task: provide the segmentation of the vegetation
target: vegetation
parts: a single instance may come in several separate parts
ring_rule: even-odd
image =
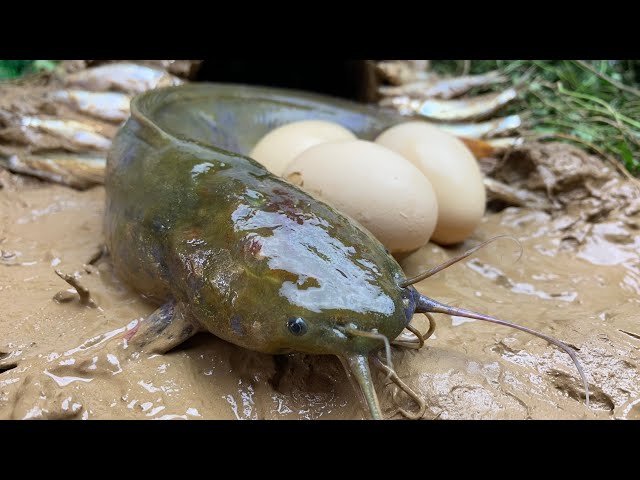
[[[29,73],[33,73],[45,70],[45,71],[52,70],[59,61],[47,60],[0,60],[0,80],[13,79]]]
[[[565,60],[543,61],[521,60],[509,61],[432,61],[433,70],[447,74],[459,74],[466,70],[470,73],[482,73],[493,70],[501,70],[520,91],[519,101],[511,105],[506,113],[520,113],[525,121],[525,135],[537,138],[551,138],[580,144],[613,161],[620,161],[632,175],[640,176],[640,60],[607,60],[593,61]],[[495,85],[493,89],[504,88],[504,85]]]

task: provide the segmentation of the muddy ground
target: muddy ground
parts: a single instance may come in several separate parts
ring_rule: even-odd
[[[437,314],[438,328],[420,352],[394,349],[393,360],[400,377],[424,398],[428,406],[426,419],[640,419],[640,213],[638,188],[598,160],[569,147],[549,145],[519,149],[500,161],[485,161],[484,170],[509,190],[491,196],[491,208],[473,237],[455,249],[429,244],[401,262],[410,276],[499,233],[515,236],[523,246],[521,259],[516,244],[505,239],[417,286],[420,291],[439,300],[517,322],[560,339],[575,347],[590,383],[592,406],[585,407],[583,387],[569,356],[540,339],[496,325]],[[0,171],[0,351],[0,418],[165,419],[360,419],[368,416],[336,358],[298,355],[276,357],[243,350],[204,333],[165,355],[138,355],[123,348],[123,334],[154,309],[113,275],[108,258],[86,267],[102,242],[103,186],[82,191]],[[78,273],[100,308],[81,305],[78,297],[55,272]],[[390,388],[376,378],[383,409],[389,414],[395,409]],[[416,408],[400,394],[396,400],[407,409]],[[414,322],[424,330],[426,322],[416,315]]]

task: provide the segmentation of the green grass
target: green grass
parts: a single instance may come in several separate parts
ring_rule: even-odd
[[[45,70],[46,71],[52,70],[59,61],[47,60],[0,60],[0,80],[4,80],[17,78],[29,73],[33,73]]]
[[[632,175],[640,176],[640,60],[611,60],[589,61],[570,60],[538,61],[524,60],[502,61],[472,61],[469,66],[469,73],[482,73],[492,70],[500,70],[510,78],[512,83],[520,87],[520,99],[505,110],[503,114],[522,113],[525,120],[525,136],[536,138],[550,138],[582,145],[611,160],[621,162]],[[465,64],[460,61],[432,61],[432,68],[441,74],[461,74]],[[493,89],[503,89],[505,85],[495,85]]]

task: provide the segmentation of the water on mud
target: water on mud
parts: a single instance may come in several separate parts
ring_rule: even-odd
[[[430,244],[401,261],[409,277],[499,233],[512,235],[521,241],[524,253],[518,262],[518,246],[507,240],[499,241],[474,256],[417,285],[418,290],[441,301],[510,320],[554,336],[575,347],[590,382],[592,409],[586,409],[581,381],[568,355],[536,337],[500,326],[437,314],[438,328],[421,351],[394,349],[394,365],[400,377],[427,401],[427,418],[512,419],[640,419],[640,375],[638,353],[640,346],[640,225],[635,191],[622,196],[627,184],[592,180],[588,194],[576,194],[576,188],[549,183],[549,170],[540,185],[519,185],[559,206],[546,211],[512,206],[487,215],[473,237],[453,250]],[[113,346],[125,332],[154,309],[113,275],[108,259],[86,266],[101,244],[104,189],[100,185],[83,192],[0,172],[0,418],[273,419],[360,419],[368,416],[348,381],[337,358],[301,355],[275,357],[244,350],[202,333],[165,355],[139,355]],[[79,271],[81,284],[88,288],[99,309],[81,305],[77,296],[55,271],[72,274]],[[384,411],[395,410],[390,387],[384,387],[380,376],[377,387]],[[494,170],[493,177],[518,187],[518,178]],[[396,400],[407,409],[416,408],[400,393]],[[413,322],[425,331],[425,320],[417,315]]]

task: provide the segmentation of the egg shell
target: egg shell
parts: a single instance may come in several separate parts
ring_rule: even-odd
[[[381,134],[374,142],[392,150],[405,157],[423,172],[430,181],[436,193],[439,208],[438,221],[431,240],[442,245],[454,244],[462,241],[472,234],[480,222],[485,212],[486,194],[481,171],[474,156],[461,140],[425,122],[416,121],[403,123],[392,127]]]
[[[297,156],[308,148],[321,143],[342,140],[355,140],[356,136],[349,130],[336,123],[318,120],[304,120],[306,121],[293,122],[279,127],[266,134],[253,148],[249,156],[263,165],[271,172],[277,175],[281,175],[288,164]]]
[[[282,177],[356,220],[369,231],[394,254],[416,250],[427,243],[436,225],[438,208],[435,194],[429,181],[416,167],[403,157],[375,143],[361,140],[352,140],[319,144],[306,150],[290,163]]]

